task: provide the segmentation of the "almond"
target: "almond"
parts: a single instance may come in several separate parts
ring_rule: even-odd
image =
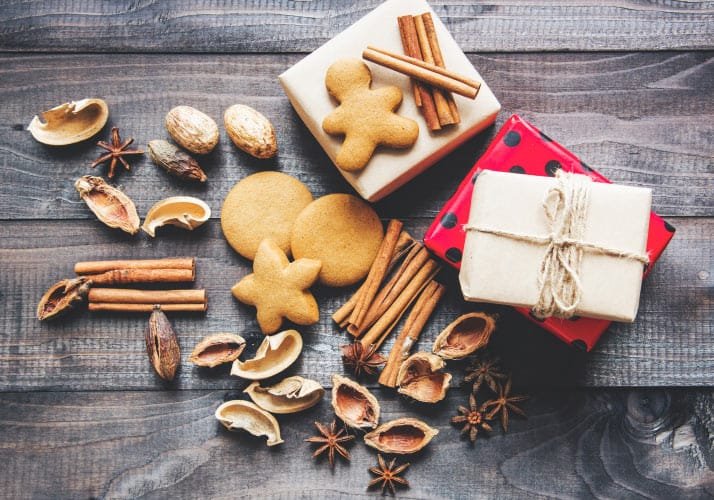
[[[273,125],[266,117],[254,109],[246,105],[236,104],[225,110],[224,117],[225,128],[230,138],[237,147],[256,158],[265,159],[273,157],[277,152],[277,140]]]
[[[175,107],[168,112],[165,119],[166,128],[173,139],[181,146],[192,153],[201,154],[205,154],[211,152],[217,144],[219,139],[219,134],[218,127],[215,121],[204,113],[192,107],[183,105]]]

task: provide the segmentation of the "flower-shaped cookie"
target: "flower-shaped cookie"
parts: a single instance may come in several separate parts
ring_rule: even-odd
[[[316,323],[319,318],[319,310],[315,299],[308,290],[317,280],[322,265],[319,260],[302,258],[290,263],[285,253],[271,239],[265,239],[260,243],[253,264],[253,273],[240,280],[231,290],[235,298],[244,303],[257,307],[257,320],[263,333],[268,335],[278,332],[285,318],[299,325],[308,325]]]

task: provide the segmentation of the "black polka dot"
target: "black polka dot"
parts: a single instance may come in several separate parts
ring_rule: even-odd
[[[475,184],[476,181],[480,173],[481,172],[476,172],[473,176],[470,183]]]
[[[524,167],[517,165],[516,166],[512,166],[509,170],[510,172],[520,174],[525,174],[526,172],[524,168]]]
[[[539,130],[542,139],[546,142],[552,142],[552,139],[547,135],[544,132],[540,131]]]
[[[518,145],[521,139],[520,135],[518,132],[514,131],[509,131],[504,138],[504,142],[507,146],[512,147],[514,147]]]
[[[573,347],[581,351],[587,351],[587,346],[585,342],[581,340],[574,340],[571,344]]]
[[[541,318],[537,316],[531,311],[532,312],[529,312],[530,317],[534,319],[535,321],[540,322],[544,322],[545,320],[545,318]]]
[[[575,315],[568,318],[569,321],[573,321],[574,322],[579,320],[580,318],[580,316]]]
[[[592,172],[594,171],[590,166],[585,163],[585,162],[582,161],[580,162],[582,167],[585,171]]]
[[[650,264],[649,263],[645,263],[643,267],[643,274],[646,274],[648,272]]]
[[[458,222],[457,215],[452,212],[448,212],[441,218],[440,225],[443,227],[449,229],[455,227]]]
[[[451,261],[455,263],[456,263],[460,262],[462,257],[462,253],[458,248],[452,247],[447,250],[445,254],[446,258]]]
[[[551,160],[546,163],[545,168],[545,172],[546,172],[548,176],[554,177],[557,170],[562,169],[562,166],[560,162],[556,160]]]
[[[677,229],[666,221],[664,221],[664,223],[666,230],[672,233],[674,233],[676,230]]]

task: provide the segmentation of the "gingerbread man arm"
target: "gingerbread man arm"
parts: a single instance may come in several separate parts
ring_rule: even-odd
[[[402,93],[400,89],[396,87],[392,86],[385,87],[373,90],[371,91],[381,100],[383,100],[384,106],[393,112],[401,104],[402,100]]]

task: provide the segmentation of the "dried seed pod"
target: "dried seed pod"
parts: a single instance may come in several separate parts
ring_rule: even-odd
[[[168,319],[159,306],[156,305],[149,319],[149,323],[145,335],[145,339],[147,351],[151,364],[158,375],[163,379],[169,381],[173,380],[180,363],[180,350],[177,337]]]
[[[383,453],[396,454],[409,454],[417,452],[424,448],[438,432],[438,430],[430,427],[426,423],[414,418],[400,418],[383,424],[378,427],[364,436],[365,443]]]
[[[193,153],[200,154],[205,154],[211,152],[215,147],[219,140],[219,134],[218,127],[215,121],[204,113],[190,106],[181,105],[173,108],[168,112],[165,118],[165,124],[168,132],[175,141],[184,148]]]
[[[195,159],[169,142],[164,140],[152,140],[147,145],[150,156],[154,163],[176,177],[186,180],[193,181],[205,182],[207,178],[205,173]]]
[[[154,238],[156,228],[166,225],[172,225],[188,230],[192,230],[200,226],[210,218],[211,212],[210,207],[203,201],[195,197],[183,196],[176,196],[167,198],[156,203],[149,209],[141,229]]]
[[[241,336],[235,334],[225,333],[219,333],[210,335],[202,339],[194,348],[188,359],[188,361],[198,366],[205,367],[214,367],[224,363],[231,362],[238,358],[245,348],[246,342]]]
[[[96,98],[87,98],[82,100],[64,103],[48,110],[33,118],[27,129],[38,142],[53,146],[63,146],[77,143],[90,138],[99,132],[106,124],[109,114],[108,106],[104,100]]]
[[[445,362],[441,357],[425,352],[418,352],[407,358],[400,367],[397,377],[398,392],[421,402],[430,403],[435,403],[444,399],[452,378],[451,374],[441,371],[445,367]]]
[[[255,436],[266,436],[268,446],[273,446],[284,442],[281,438],[279,425],[276,419],[269,413],[263,410],[253,403],[241,400],[233,400],[224,403],[218,407],[215,413],[215,417],[229,430],[233,431],[238,430],[244,430]]]
[[[41,298],[38,304],[36,312],[38,320],[48,320],[60,316],[85,299],[92,283],[87,277],[81,276],[77,278],[61,280],[50,287]]]
[[[332,391],[332,405],[337,416],[347,425],[354,428],[375,428],[378,423],[380,412],[380,407],[378,401],[368,389],[349,378],[334,374],[332,377],[333,386]]]
[[[99,220],[109,227],[118,228],[132,235],[138,233],[140,221],[133,201],[120,190],[108,184],[100,177],[91,176],[87,175],[79,178],[75,183],[75,187],[81,197]]]
[[[474,312],[460,316],[446,327],[436,338],[433,347],[433,352],[445,359],[461,359],[484,347],[488,344],[491,335],[495,329],[496,322],[494,317],[480,312]]]
[[[245,361],[235,360],[230,374],[251,380],[261,380],[274,376],[288,368],[300,355],[303,344],[302,338],[296,330],[288,330],[265,337],[257,350],[254,358]]]
[[[325,390],[318,382],[298,376],[291,376],[269,387],[261,387],[257,381],[250,384],[244,391],[260,407],[274,414],[286,414],[298,412],[309,408],[317,404],[323,397]]]
[[[273,157],[277,152],[277,141],[275,131],[270,121],[263,115],[249,106],[237,104],[228,108],[224,113],[224,122],[227,134],[238,148],[259,159],[265,159]]]

